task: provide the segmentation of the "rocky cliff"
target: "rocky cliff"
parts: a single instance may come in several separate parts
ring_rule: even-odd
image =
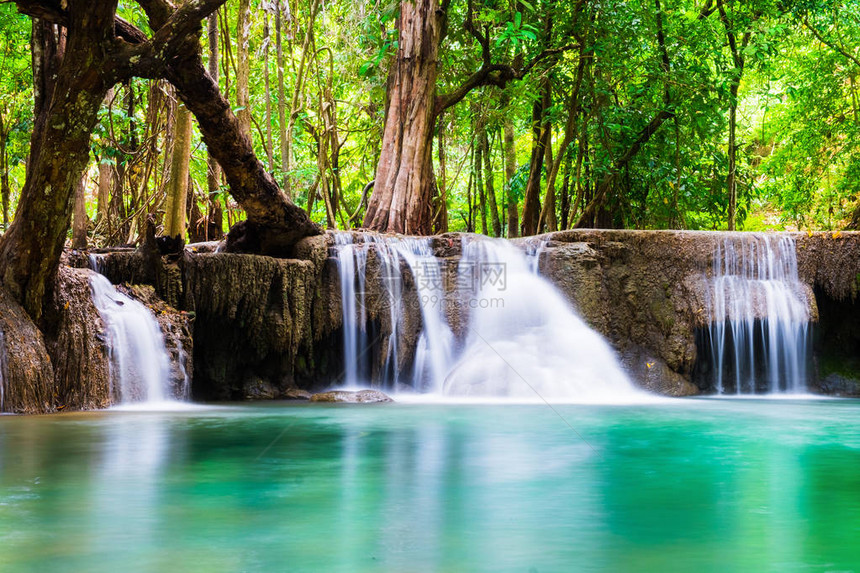
[[[302,241],[293,260],[215,252],[215,245],[192,245],[180,255],[162,257],[135,251],[116,251],[99,255],[99,270],[115,283],[150,284],[151,290],[127,289],[171,320],[160,319],[177,362],[179,345],[193,349],[193,387],[195,399],[225,400],[285,397],[299,389],[321,389],[339,380],[343,370],[340,286],[331,234]],[[525,248],[540,246],[539,271],[556,285],[588,323],[614,345],[635,382],[648,389],[675,397],[709,391],[693,383],[693,373],[700,353],[696,336],[708,323],[705,295],[717,242],[733,235],[706,232],[581,230],[559,232],[517,241]],[[3,335],[3,410],[27,412],[102,407],[109,402],[107,367],[100,322],[85,289],[87,270],[71,268],[90,266],[89,258],[71,253],[59,277],[52,329],[44,341],[19,308],[0,291],[0,325]],[[814,328],[816,388],[825,393],[852,395],[860,394],[860,233],[815,233],[795,235],[799,275],[809,290]],[[379,263],[372,253],[368,256],[367,321],[382,341],[371,352],[378,354],[390,332],[384,298],[372,294],[381,284]],[[414,278],[403,268],[406,317],[399,332],[401,345],[415,349],[421,320]],[[447,294],[451,297],[463,236],[451,233],[432,239],[436,256],[445,260]],[[456,334],[463,331],[464,314],[451,310],[447,317]],[[410,368],[409,351],[401,367]]]

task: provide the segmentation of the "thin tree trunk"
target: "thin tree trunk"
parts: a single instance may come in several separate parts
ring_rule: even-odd
[[[98,225],[106,225],[108,218],[110,199],[110,192],[112,185],[113,167],[107,158],[103,156],[99,161],[98,170],[99,174],[97,198],[97,215],[96,220]],[[105,100],[106,105],[113,97],[113,88],[108,90]]]
[[[519,232],[518,211],[518,203],[516,195],[512,188],[511,184],[518,168],[516,156],[514,129],[513,122],[510,118],[510,114],[505,114],[504,127],[504,150],[506,183],[505,185],[507,201],[507,216],[508,238],[516,238]]]
[[[288,123],[284,139],[282,141],[282,158],[285,158],[284,165],[284,189],[288,197],[292,195],[292,182],[290,176],[292,169],[292,139],[295,126],[300,110],[301,97],[304,91],[304,86],[306,71],[308,66],[309,52],[313,36],[313,27],[320,5],[320,0],[312,0],[310,12],[303,42],[301,56],[291,103]]]
[[[571,203],[570,188],[570,184],[571,168],[573,151],[573,147],[569,147],[564,162],[564,172],[561,193],[562,201],[560,209],[561,220],[559,230],[566,230],[568,227]]]
[[[547,177],[547,185],[544,202],[540,213],[538,227],[538,232],[552,232],[557,230],[556,209],[555,179],[553,169],[557,173],[556,163],[553,158],[552,137],[552,129],[549,129],[546,135],[546,140],[544,148],[545,155],[543,164],[549,166]],[[564,155],[559,153],[559,161]]]
[[[187,224],[186,217],[186,207],[187,201],[192,132],[192,123],[191,114],[184,105],[177,105],[175,117],[174,141],[171,159],[170,178],[168,183],[164,225],[164,235],[170,237],[178,237],[185,241]]]
[[[77,185],[75,190],[73,219],[72,236],[72,248],[82,250],[87,249],[87,232],[89,220],[87,216],[85,191],[86,176],[82,174]]]
[[[739,47],[733,24],[731,23],[725,10],[723,0],[717,0],[717,6],[726,34],[734,66],[731,77],[730,95],[728,158],[728,173],[726,181],[728,200],[728,230],[735,230],[737,225],[737,145],[736,140],[738,96],[740,84],[743,76],[745,61],[745,50],[751,38],[750,30],[744,33]]]
[[[9,135],[9,131],[6,127],[1,114],[0,115],[0,200],[2,200],[2,211],[4,230],[8,227],[9,221],[10,201],[11,191],[9,181],[9,165],[7,143]]]
[[[272,122],[272,108],[270,82],[269,63],[269,49],[270,39],[269,16],[268,11],[264,11],[264,34],[263,38],[264,46],[264,73],[266,125],[266,132],[268,168],[270,172],[274,172],[273,145]]]
[[[435,233],[444,233],[448,231],[447,194],[447,158],[445,150],[445,115],[440,113],[437,124],[437,130],[439,171],[439,177],[437,178],[438,202],[435,209],[433,228]]]
[[[550,133],[551,127],[545,115],[551,104],[549,79],[545,78],[542,83],[540,99],[534,102],[532,116],[532,129],[533,139],[529,175],[525,191],[524,204],[521,227],[522,236],[534,235],[538,229],[541,205],[540,200],[540,191],[547,139]]]
[[[483,179],[483,145],[479,140],[475,145],[474,162],[473,169],[481,228],[481,233],[488,236],[487,212],[486,197]],[[484,130],[483,122],[479,117],[476,123],[475,136],[477,137],[480,132]]]
[[[237,46],[236,55],[237,59],[236,94],[238,110],[237,115],[242,132],[250,138],[251,134],[251,115],[249,91],[250,61],[249,51],[251,22],[250,5],[250,0],[240,0],[238,9],[237,30]]]
[[[486,124],[479,134],[480,140],[480,144],[483,150],[486,190],[490,212],[493,236],[496,237],[501,237],[501,225],[495,192],[494,177],[491,160],[491,148],[487,131]]]
[[[284,72],[285,61],[283,48],[282,27],[282,12],[280,6],[280,0],[277,0],[275,21],[276,29],[277,71],[278,85],[278,102],[279,136],[281,156],[281,169],[283,173],[283,188],[285,192],[290,193],[288,178],[288,163],[289,147],[286,132],[287,128],[286,115],[286,102]]]
[[[209,213],[208,217],[210,222],[207,226],[207,239],[212,240],[221,240],[223,233],[223,212],[220,195],[221,177],[221,167],[211,151],[207,151],[207,180]],[[218,16],[216,12],[208,17],[208,47],[209,51],[208,70],[213,81],[217,86],[219,79],[219,39]],[[213,233],[208,232],[211,227]]]

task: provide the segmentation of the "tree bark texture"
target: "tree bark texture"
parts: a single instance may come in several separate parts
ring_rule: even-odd
[[[415,234],[432,234],[432,200],[435,190],[435,180],[432,164],[432,142],[434,130],[438,49],[441,35],[441,25],[437,0],[418,1],[402,0],[397,27],[400,31],[399,44],[388,78],[386,119],[374,189],[364,220],[365,227],[376,231]]]
[[[178,105],[175,114],[174,137],[171,159],[170,178],[168,182],[164,222],[164,235],[168,237],[179,237],[184,240],[187,226],[186,215],[186,207],[189,189],[189,167],[191,150],[192,128],[193,127],[191,114],[184,105]]]
[[[75,189],[89,158],[90,135],[97,121],[97,114],[108,88],[103,72],[110,68],[107,55],[113,44],[116,0],[69,0],[68,7],[70,16],[67,46],[58,70],[52,97],[45,102],[41,118],[42,129],[34,129],[31,139],[31,152],[26,181],[22,190],[15,221],[0,242],[0,279],[15,299],[19,301],[37,324],[41,321],[44,306],[57,271],[60,257],[69,227]]]

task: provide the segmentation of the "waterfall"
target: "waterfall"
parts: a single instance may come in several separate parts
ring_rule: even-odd
[[[460,305],[470,311],[464,350],[445,381],[445,393],[450,395],[503,397],[588,402],[613,402],[643,395],[630,382],[609,345],[578,316],[550,282],[536,273],[536,266],[522,250],[501,239],[466,238],[458,273]]]
[[[551,283],[537,274],[537,258],[545,243],[535,243],[528,254],[504,240],[466,238],[455,276],[454,297],[447,296],[444,261],[434,256],[432,239],[363,235],[363,243],[355,243],[351,233],[335,233],[335,244],[343,301],[343,339],[345,358],[345,386],[375,382],[396,390],[404,382],[414,390],[460,397],[499,397],[606,402],[643,395],[628,380],[609,345],[580,319]],[[411,371],[412,380],[400,381],[401,354],[398,337],[406,308],[403,271],[407,269],[413,279],[422,322]],[[390,333],[381,358],[378,380],[370,380],[367,358],[371,350],[366,303],[374,298],[377,314],[387,314]],[[448,320],[449,312],[466,326],[459,342]],[[379,277],[368,273],[370,249],[374,254]]]
[[[335,233],[335,242],[339,273],[342,302],[344,359],[344,384],[349,387],[370,382],[370,355],[373,342],[368,331],[368,297],[369,281],[376,279],[373,290],[377,310],[387,310],[388,329],[379,381],[384,387],[397,388],[402,382],[400,378],[402,350],[399,345],[404,312],[402,263],[408,267],[415,281],[423,326],[414,355],[413,377],[409,385],[415,389],[440,389],[450,360],[454,337],[444,318],[444,289],[441,263],[434,257],[430,239],[387,237],[365,234],[363,243],[355,243],[350,232]],[[378,265],[378,277],[368,277],[368,254],[372,249]]]
[[[809,351],[808,334],[810,319],[810,302],[798,275],[795,241],[786,236],[748,235],[727,237],[717,243],[714,256],[713,273],[707,293],[710,324],[708,332],[714,387],[718,393],[752,394],[760,391],[798,393],[806,389],[806,365]]]
[[[117,291],[107,278],[96,273],[90,280],[93,301],[105,325],[109,351],[112,392],[121,404],[142,403],[153,404],[172,400],[170,385],[170,361],[162,332],[151,311],[141,303]]]

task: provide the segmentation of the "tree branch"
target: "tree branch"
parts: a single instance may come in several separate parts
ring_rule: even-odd
[[[519,69],[507,64],[489,64],[485,63],[455,90],[437,97],[434,112],[436,116],[464,99],[469,92],[481,86],[494,85],[503,89],[510,81],[523,79],[537,64],[544,60],[556,57],[565,52],[579,47],[579,43],[572,43],[561,47],[544,50],[529,61],[526,65]]]
[[[802,23],[813,35],[818,41],[829,47],[859,67],[860,67],[860,60],[856,57],[842,48],[825,39],[823,35],[809,23],[808,18],[805,14],[802,18]]]

